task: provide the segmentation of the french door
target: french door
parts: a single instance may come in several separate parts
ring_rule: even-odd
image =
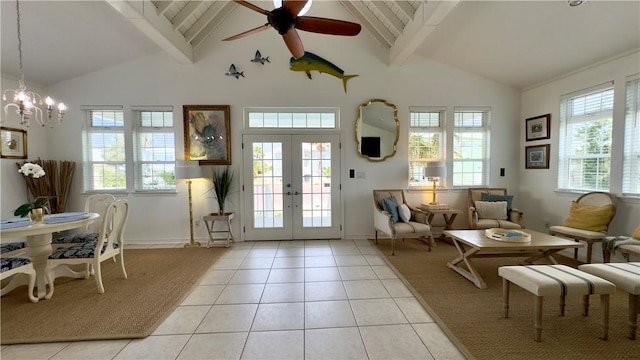
[[[244,240],[330,239],[340,237],[341,226],[340,191],[340,156],[339,135],[285,135],[243,135],[244,197]]]

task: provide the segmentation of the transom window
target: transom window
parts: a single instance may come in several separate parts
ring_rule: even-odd
[[[249,108],[245,110],[246,127],[249,129],[338,129],[338,108],[316,108],[293,109],[289,108],[285,109],[263,108]]]

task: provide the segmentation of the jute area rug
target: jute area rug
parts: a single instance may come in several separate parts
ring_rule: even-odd
[[[631,341],[627,337],[628,295],[619,289],[610,299],[610,328],[608,341],[601,341],[601,308],[599,295],[591,296],[589,316],[582,316],[582,296],[567,297],[564,317],[558,316],[558,298],[548,297],[544,299],[542,342],[534,342],[534,318],[535,296],[515,285],[510,286],[510,319],[503,319],[502,280],[497,273],[497,267],[504,265],[518,265],[524,258],[489,258],[473,260],[487,284],[489,289],[481,290],[457,273],[447,267],[446,263],[456,257],[458,253],[454,246],[441,241],[428,253],[425,243],[408,238],[405,242],[396,241],[395,256],[391,256],[390,240],[379,240],[378,248],[403,279],[423,301],[436,320],[447,329],[468,357],[479,359],[549,359],[640,359],[640,340]],[[573,266],[578,265],[571,259],[558,256],[558,261]]]
[[[227,249],[218,248],[177,248],[173,249],[126,249],[124,255],[128,279],[122,277],[119,264],[109,260],[102,263],[104,294],[99,294],[94,278],[82,279],[58,278],[55,283],[55,291],[52,299],[32,303],[28,300],[26,286],[18,288],[1,298],[0,339],[2,344],[32,343],[105,339],[139,338],[148,336],[164,321],[197,285],[206,272]]]

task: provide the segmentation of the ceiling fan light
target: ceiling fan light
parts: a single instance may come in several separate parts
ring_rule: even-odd
[[[574,7],[582,5],[586,0],[568,0],[568,2],[569,6]]]
[[[313,0],[308,0],[304,7],[301,10],[297,15],[300,16],[302,16],[306,14],[309,10],[311,6]],[[275,8],[279,8],[282,7],[282,0],[273,0],[274,6]]]

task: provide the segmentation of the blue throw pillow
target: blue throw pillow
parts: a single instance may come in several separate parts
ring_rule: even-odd
[[[510,219],[510,214],[512,209],[513,195],[501,195],[486,193],[482,193],[481,196],[481,201],[487,201],[491,202],[502,201],[506,201],[507,203],[507,214],[509,221]]]
[[[397,199],[393,196],[391,196],[391,197],[383,199],[383,209],[391,214],[392,220],[394,224],[398,222],[399,217],[398,212],[398,206]]]

